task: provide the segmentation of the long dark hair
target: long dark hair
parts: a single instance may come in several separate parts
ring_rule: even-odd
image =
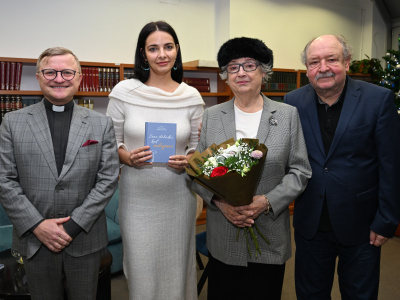
[[[150,74],[149,70],[145,70],[141,67],[148,66],[145,61],[143,53],[141,51],[142,48],[144,52],[147,37],[152,33],[156,31],[162,31],[168,33],[173,37],[175,45],[179,43],[178,38],[173,28],[167,23],[163,21],[157,21],[155,22],[151,22],[145,25],[142,29],[139,35],[136,48],[135,55],[135,60],[134,73],[133,77],[139,80],[144,83],[148,80]],[[181,48],[179,44],[179,47],[175,64],[176,70],[172,69],[171,72],[171,76],[174,81],[181,83],[183,76],[183,68],[182,63]]]

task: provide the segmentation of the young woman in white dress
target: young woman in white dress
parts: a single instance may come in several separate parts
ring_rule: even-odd
[[[140,300],[153,299],[197,299],[195,253],[195,228],[196,198],[191,188],[191,181],[185,173],[185,169],[198,141],[197,129],[202,119],[204,103],[198,91],[182,82],[183,72],[180,46],[175,32],[169,24],[160,21],[146,24],[139,34],[135,56],[134,78],[120,82],[111,93],[107,114],[113,118],[118,145],[120,161],[122,165],[120,180],[120,198],[119,215],[122,234],[124,254],[124,271],[128,281],[130,299]],[[176,155],[171,156],[166,164],[145,162],[153,157],[149,146],[144,144],[145,136],[145,122],[177,123],[176,146]]]

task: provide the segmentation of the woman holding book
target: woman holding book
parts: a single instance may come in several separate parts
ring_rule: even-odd
[[[169,24],[159,21],[146,24],[139,34],[135,56],[134,78],[120,82],[111,92],[107,114],[113,118],[118,145],[120,161],[124,166],[121,170],[120,183],[120,202],[119,213],[124,249],[124,271],[128,281],[130,299],[197,299],[195,256],[195,228],[196,198],[191,188],[191,183],[184,170],[197,144],[198,136],[197,129],[202,119],[204,103],[198,91],[182,82],[183,72],[180,46],[175,32]],[[166,163],[156,163],[148,162],[154,157],[149,145],[145,144],[145,122],[176,123],[176,154],[171,156]]]
[[[196,149],[201,153],[214,143],[218,145],[231,138],[238,139],[244,138],[257,139],[269,149],[252,203],[246,206],[233,206],[228,203],[229,199],[219,199],[210,191],[195,183],[195,190],[207,203],[207,244],[209,252],[208,272],[208,299],[281,299],[281,295],[285,269],[285,262],[291,257],[289,205],[304,190],[311,175],[311,170],[297,109],[288,105],[270,100],[261,93],[261,87],[272,72],[273,60],[273,53],[261,40],[243,37],[231,39],[222,45],[218,53],[218,63],[221,70],[221,78],[226,79],[235,97],[230,101],[205,109],[199,143]],[[255,225],[270,244],[268,244],[259,236],[258,241],[260,252],[257,256],[255,246],[250,237],[244,236],[242,229],[238,236],[238,227],[249,227]],[[254,229],[255,235],[259,233]]]

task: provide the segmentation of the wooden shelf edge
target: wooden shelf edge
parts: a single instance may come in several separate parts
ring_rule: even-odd
[[[107,96],[111,93],[109,92],[87,92],[79,91],[74,95],[78,96],[91,97],[109,97]]]
[[[123,64],[118,63],[114,63],[96,62],[80,61],[81,66],[90,66],[107,67],[111,67],[118,68]],[[37,63],[37,59],[24,58],[8,57],[0,57],[0,61],[11,62],[20,62],[30,64],[35,64]]]
[[[37,60],[37,59],[22,58],[6,57],[0,57],[0,61],[13,62],[19,62],[32,64],[36,64]]]
[[[266,91],[262,92],[265,96],[285,96],[285,94],[289,93],[287,92],[264,92]]]
[[[95,62],[90,62],[80,61],[81,68],[82,67],[87,67],[85,66],[96,67],[106,67],[119,68],[120,66],[120,64],[118,63],[113,63]]]
[[[39,96],[43,95],[42,91],[29,91],[21,90],[17,91],[13,90],[0,90],[0,95],[19,95],[23,96],[30,95],[32,96],[41,95]],[[86,92],[78,91],[75,95],[75,96],[92,97],[108,97],[109,93],[110,92]]]
[[[230,97],[230,93],[226,92],[222,92],[212,93],[200,92],[201,96],[206,97]]]
[[[0,95],[33,95],[31,96],[38,95],[43,95],[42,91],[34,91],[16,90],[0,90]]]

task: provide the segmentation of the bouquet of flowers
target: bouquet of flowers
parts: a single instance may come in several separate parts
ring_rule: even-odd
[[[218,197],[225,200],[229,204],[233,206],[241,206],[251,204],[261,174],[268,149],[265,145],[259,143],[257,139],[240,139],[236,141],[233,138],[218,145],[214,144],[207,148],[203,153],[195,152],[189,162],[189,166],[186,171],[195,181],[212,192]],[[248,234],[253,241],[257,252],[261,253],[257,240],[256,232],[268,243],[254,223],[255,232],[252,227],[238,228],[238,240],[240,230],[243,229],[246,239],[248,249],[251,257],[250,249],[248,243]]]

